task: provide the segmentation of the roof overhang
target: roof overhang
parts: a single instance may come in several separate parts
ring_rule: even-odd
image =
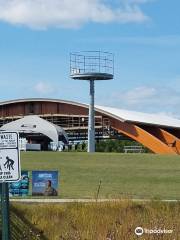
[[[155,114],[145,113],[133,111],[126,110],[122,109],[103,106],[96,106],[95,110],[100,113],[119,120],[123,122],[127,122],[131,123],[140,124],[170,128],[179,128],[180,130],[180,120],[177,118],[171,117],[164,114],[157,113]],[[81,107],[88,109],[88,104],[85,104],[77,102],[65,100],[58,99],[40,98],[29,98],[27,99],[21,99],[6,101],[0,102],[0,106],[25,102],[45,102],[60,103],[69,104]]]

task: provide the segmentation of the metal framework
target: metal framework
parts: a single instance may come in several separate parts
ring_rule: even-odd
[[[112,53],[99,51],[83,51],[85,52],[71,53],[70,56],[70,77],[76,80],[108,80],[113,78],[114,72],[114,56]]]

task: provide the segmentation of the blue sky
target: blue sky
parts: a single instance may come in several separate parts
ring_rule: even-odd
[[[32,97],[44,97],[65,99],[88,103],[88,82],[73,81],[69,77],[69,55],[70,51],[93,50],[109,51],[115,54],[115,76],[114,81],[96,82],[96,104],[147,112],[159,112],[171,115],[180,116],[180,19],[179,11],[180,7],[180,0],[169,1],[159,0],[64,0],[0,0],[0,72],[1,100]]]

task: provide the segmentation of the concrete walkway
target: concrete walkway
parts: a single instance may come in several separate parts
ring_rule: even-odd
[[[106,202],[118,202],[125,201],[142,202],[158,201],[167,202],[180,202],[180,200],[159,200],[141,199],[97,199],[99,200],[93,199],[38,199],[34,198],[24,199],[11,199],[10,197],[10,202],[34,203],[74,203],[90,203],[99,202],[97,203]]]

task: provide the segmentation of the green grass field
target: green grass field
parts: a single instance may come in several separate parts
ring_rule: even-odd
[[[60,180],[59,198],[95,198],[100,179],[102,183],[99,196],[101,198],[139,198],[162,199],[180,199],[180,156],[166,156],[151,154],[135,154],[97,153],[93,154],[72,152],[63,153],[59,152],[23,152],[21,155],[21,164],[23,170],[58,170],[60,174],[59,182]]]

